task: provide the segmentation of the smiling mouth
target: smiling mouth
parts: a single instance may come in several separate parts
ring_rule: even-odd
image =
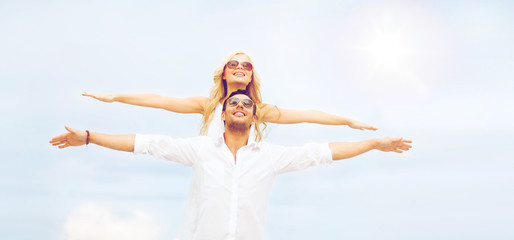
[[[245,74],[241,72],[237,72],[232,75],[236,76],[243,77],[245,76]]]
[[[235,116],[246,116],[246,114],[245,113],[240,111],[237,111],[232,114]]]

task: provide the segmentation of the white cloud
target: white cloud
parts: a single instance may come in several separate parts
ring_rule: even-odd
[[[67,240],[130,240],[147,240],[158,239],[161,234],[161,226],[147,213],[140,210],[132,210],[130,214],[124,215],[115,213],[109,209],[96,203],[84,203],[71,212],[64,227],[64,239]]]

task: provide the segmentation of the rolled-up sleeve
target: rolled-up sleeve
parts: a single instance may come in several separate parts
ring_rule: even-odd
[[[271,153],[275,170],[277,174],[293,171],[301,170],[312,166],[316,166],[325,164],[329,164],[333,162],[332,157],[331,151],[329,147],[328,143],[318,143],[314,144],[306,144],[300,147],[287,147],[274,145],[272,148]]]
[[[192,166],[196,159],[202,145],[202,138],[200,137],[195,138],[175,139],[171,137],[162,135],[149,135],[137,134],[135,138],[134,147],[134,154],[147,154],[159,158],[176,162],[188,166]]]

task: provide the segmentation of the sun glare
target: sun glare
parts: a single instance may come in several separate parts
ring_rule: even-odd
[[[407,57],[409,53],[405,47],[404,41],[401,39],[400,35],[388,34],[380,34],[373,43],[368,46],[367,49],[373,60],[375,67],[393,67],[397,70],[403,62],[405,62]]]
[[[422,51],[416,49],[411,37],[408,34],[405,23],[401,24],[395,24],[391,18],[384,18],[384,20],[367,28],[373,30],[373,32],[364,32],[360,38],[360,42],[355,49],[358,50],[360,57],[363,60],[364,68],[367,73],[365,85],[373,84],[378,91],[387,92],[397,91],[397,89],[416,89],[418,93],[425,95],[429,89],[420,81],[415,68],[417,62]]]
[[[404,38],[401,34],[393,33],[379,33],[372,42],[368,45],[363,48],[367,52],[373,63],[373,70],[383,70],[387,69],[391,70],[400,71],[403,65],[407,64],[408,58],[413,52],[408,47]]]

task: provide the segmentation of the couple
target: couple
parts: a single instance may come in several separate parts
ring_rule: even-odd
[[[267,196],[275,176],[281,173],[303,169],[312,166],[330,163],[334,160],[338,160],[353,157],[371,150],[392,151],[400,153],[409,150],[411,141],[400,138],[387,138],[366,140],[360,142],[344,143],[312,144],[301,147],[284,147],[262,142],[256,142],[250,135],[256,131],[251,127],[260,121],[257,101],[246,90],[238,90],[224,97],[219,120],[225,130],[217,135],[203,136],[186,139],[174,139],[170,137],[151,135],[112,135],[66,128],[68,132],[53,138],[50,142],[60,148],[71,146],[78,146],[91,143],[117,150],[146,154],[174,161],[193,168],[194,176],[192,188],[179,239],[264,239],[264,213],[266,208]]]

